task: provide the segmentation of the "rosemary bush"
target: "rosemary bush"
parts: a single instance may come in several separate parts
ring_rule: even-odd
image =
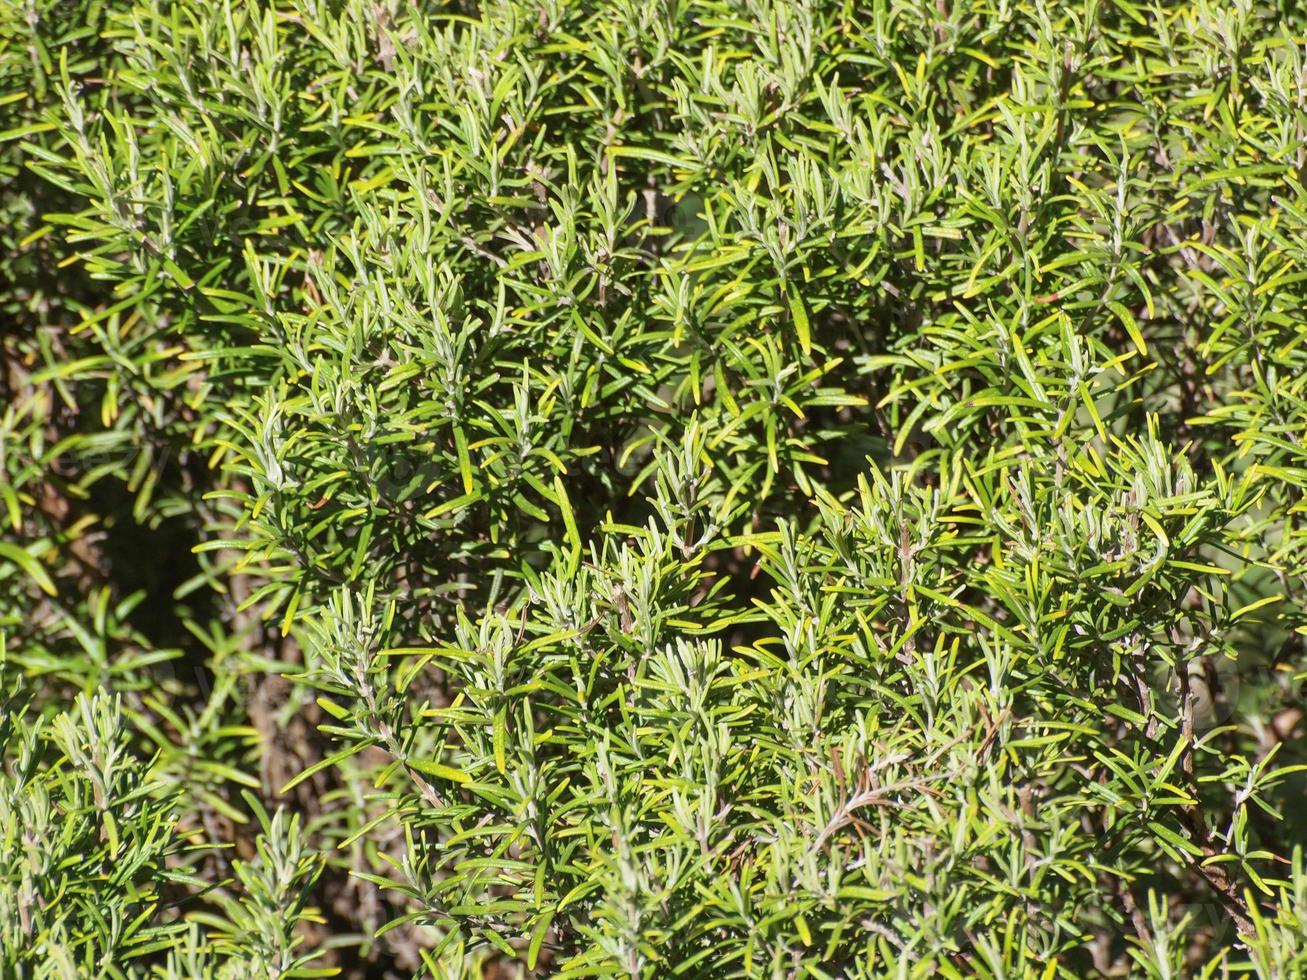
[[[874,0],[517,0],[408,4],[393,0],[0,0],[0,457],[0,692],[0,973],[6,976],[1142,977],[1307,975],[1307,826],[1303,694],[1307,671],[1307,12],[1289,0]]]

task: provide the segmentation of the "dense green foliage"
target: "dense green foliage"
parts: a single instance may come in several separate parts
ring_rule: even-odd
[[[408,5],[397,0],[0,0],[0,632],[0,976],[397,976],[860,977],[1307,974],[1307,767],[1302,700],[1307,671],[1307,13],[1290,0],[873,0],[502,0]]]

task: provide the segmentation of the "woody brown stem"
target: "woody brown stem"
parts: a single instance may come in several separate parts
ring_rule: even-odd
[[[1214,836],[1204,821],[1200,802],[1180,805],[1181,821],[1202,851],[1202,857],[1194,862],[1194,869],[1216,893],[1225,911],[1231,917],[1240,935],[1251,935],[1254,930],[1248,907],[1237,886],[1222,865],[1205,863],[1211,858],[1223,853],[1225,849],[1217,846]],[[1182,664],[1178,671],[1180,690],[1183,749],[1180,761],[1181,769],[1189,795],[1197,802],[1198,795],[1194,772],[1194,700],[1187,671]]]

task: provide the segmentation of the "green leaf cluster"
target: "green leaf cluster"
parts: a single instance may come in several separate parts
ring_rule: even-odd
[[[873,0],[496,0],[407,4],[392,0],[0,0],[0,575],[6,707],[0,722],[0,969],[19,975],[842,977],[1302,976],[1307,970],[1305,681],[1307,677],[1307,15],[1288,0]]]

